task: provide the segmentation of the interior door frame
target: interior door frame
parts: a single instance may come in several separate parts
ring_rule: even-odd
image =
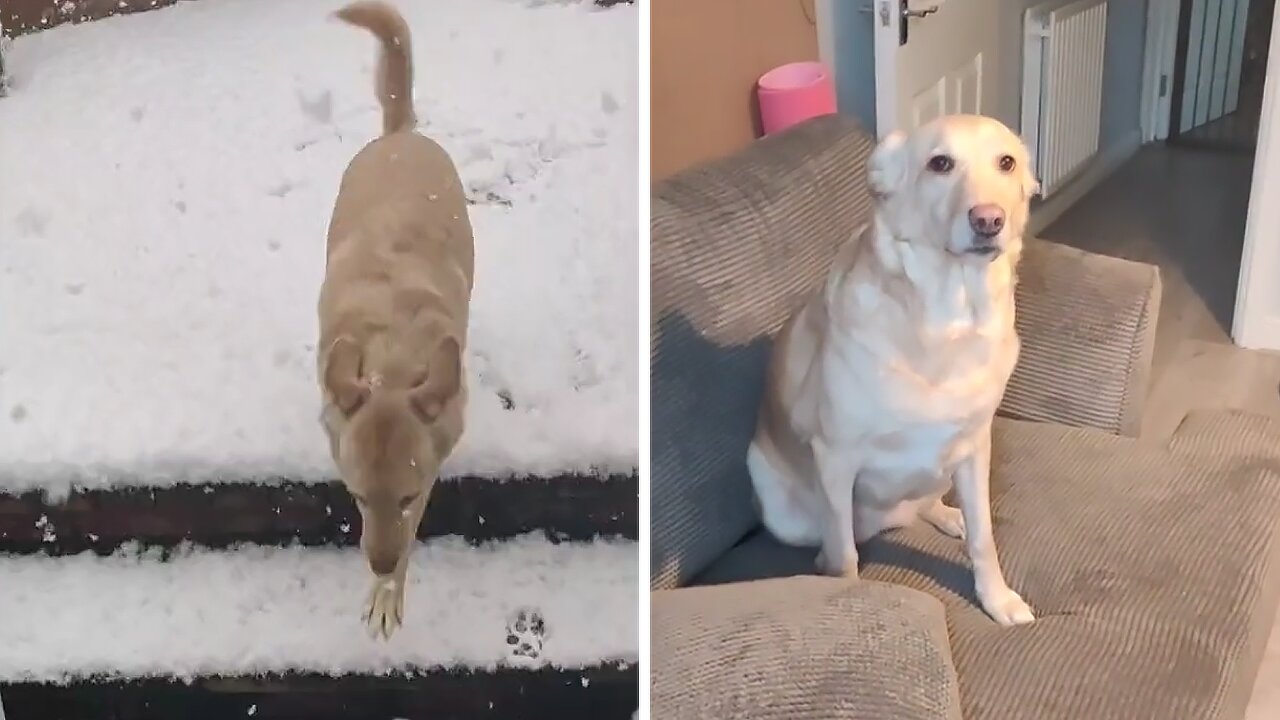
[[[875,65],[876,129],[877,138],[882,139],[898,127],[899,120],[896,116],[898,109],[898,70],[897,55],[901,24],[908,21],[901,15],[900,0],[874,0],[871,4],[873,16],[873,35],[875,39],[874,61]]]
[[[1140,125],[1142,142],[1164,141],[1169,137],[1174,109],[1174,99],[1180,89],[1174,86],[1180,81],[1177,69],[1177,59],[1180,55],[1185,57],[1185,46],[1179,54],[1180,25],[1183,15],[1183,0],[1149,0],[1147,10]]]
[[[1237,345],[1251,349],[1280,350],[1280,292],[1275,288],[1280,282],[1280,234],[1274,231],[1280,224],[1280,129],[1275,128],[1280,119],[1280,62],[1273,61],[1280,56],[1280,13],[1275,13],[1271,30],[1258,136],[1231,335]]]
[[[819,53],[819,59],[827,68],[834,80],[838,71],[837,50],[838,37],[836,31],[835,9],[833,3],[840,0],[813,0],[813,13]]]

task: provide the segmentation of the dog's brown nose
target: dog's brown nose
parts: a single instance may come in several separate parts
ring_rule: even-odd
[[[968,214],[971,227],[976,234],[985,237],[991,237],[996,235],[1003,229],[1005,222],[1005,214],[1003,209],[995,204],[987,203],[977,205],[971,208]]]

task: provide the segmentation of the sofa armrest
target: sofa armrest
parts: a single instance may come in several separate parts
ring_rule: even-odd
[[[1152,265],[1094,254],[1041,240],[1028,240],[1020,266],[1017,293],[1017,326],[1022,342],[1021,355],[1003,400],[1001,414],[1018,419],[1055,422],[1076,427],[1090,427],[1121,435],[1138,436],[1149,386],[1161,287],[1158,269]]]
[[[944,611],[938,599],[905,587],[867,581],[851,582],[834,578],[804,576],[652,592],[651,697],[652,716],[666,720],[949,720],[961,719],[957,676],[952,660]]]

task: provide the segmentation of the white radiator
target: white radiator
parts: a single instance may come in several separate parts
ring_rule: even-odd
[[[1065,3],[1060,0],[1032,7],[1026,11],[1022,105],[1022,133],[1032,154],[1044,197],[1050,196],[1079,172],[1098,151],[1102,97],[1107,7],[1107,0],[1077,0]]]

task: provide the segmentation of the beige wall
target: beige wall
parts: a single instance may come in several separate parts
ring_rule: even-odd
[[[758,77],[771,68],[787,62],[818,59],[814,0],[651,0],[651,175],[654,182],[690,166],[729,154],[752,141],[758,132],[753,88]]]

